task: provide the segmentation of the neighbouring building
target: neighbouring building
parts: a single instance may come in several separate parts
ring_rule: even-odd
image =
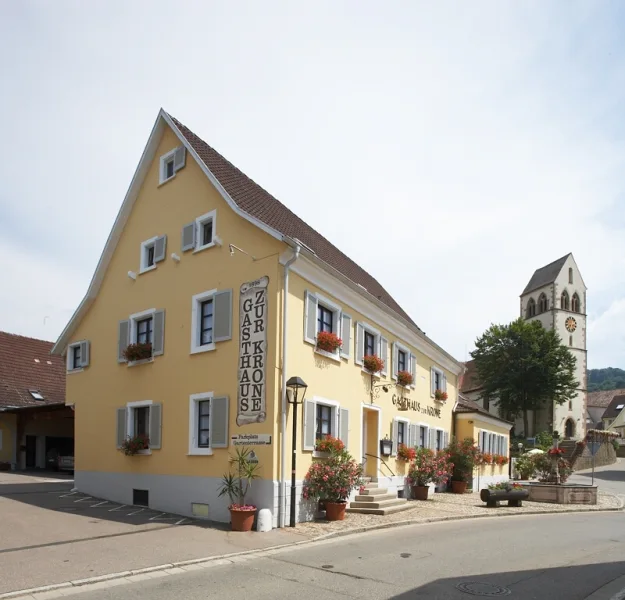
[[[603,420],[604,414],[616,396],[625,395],[625,389],[617,389],[615,390],[606,390],[591,392],[587,393],[587,410],[589,418],[592,422],[588,429],[603,429],[605,425]]]
[[[54,347],[54,353],[65,357],[67,368],[67,402],[76,408],[76,487],[83,492],[127,504],[143,504],[160,510],[228,521],[227,499],[217,497],[221,478],[229,467],[229,455],[240,445],[252,446],[263,475],[252,487],[250,500],[260,508],[271,509],[276,527],[289,520],[293,406],[287,403],[287,379],[299,375],[308,385],[297,423],[297,520],[310,519],[315,507],[301,499],[301,484],[315,454],[316,441],[329,433],[343,439],[352,455],[363,462],[366,475],[378,478],[392,493],[404,487],[404,464],[380,453],[380,440],[390,438],[395,452],[399,443],[441,448],[449,441],[459,376],[464,367],[425,334],[379,282],[172,116],[160,111],[86,295]],[[147,435],[150,447],[131,457],[119,450],[128,436]],[[342,339],[342,347],[330,352],[317,348],[318,332],[334,333]],[[382,357],[385,369],[373,379],[362,367],[365,354]],[[436,401],[435,390],[447,391],[448,401]],[[399,386],[398,372],[406,373],[412,381]],[[148,355],[129,354],[146,347]]]
[[[562,340],[576,358],[575,376],[579,384],[576,395],[569,401],[561,405],[553,403],[543,410],[529,413],[529,432],[523,432],[523,419],[519,418],[515,423],[514,434],[530,437],[541,431],[558,431],[564,438],[575,439],[584,437],[589,421],[587,409],[586,293],[587,289],[572,254],[569,254],[535,271],[520,297],[520,306],[521,316],[527,320],[538,320],[544,327],[555,329]],[[474,361],[468,361],[465,366],[467,370],[461,392],[468,398],[477,402],[494,415],[499,413],[496,401],[484,406],[485,401],[481,397],[481,386]]]
[[[57,468],[57,456],[74,456],[74,414],[72,408],[65,405],[65,365],[61,358],[50,355],[53,343],[0,331],[0,468],[13,470]]]
[[[617,419],[620,415],[625,407],[625,394],[615,394],[602,416],[603,428],[607,430],[613,429],[615,427],[623,427],[623,419]]]

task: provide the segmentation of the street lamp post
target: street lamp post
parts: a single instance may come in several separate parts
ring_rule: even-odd
[[[296,454],[297,418],[298,392],[301,388],[303,391],[301,401],[303,402],[307,387],[307,384],[299,377],[295,376],[290,378],[285,385],[291,392],[288,402],[293,405],[293,421],[292,444],[292,472],[291,493],[290,516],[290,526],[295,528],[296,524]]]

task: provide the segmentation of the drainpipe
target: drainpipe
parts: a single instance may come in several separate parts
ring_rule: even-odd
[[[282,312],[283,316],[282,329],[282,361],[281,394],[282,398],[281,409],[281,423],[280,430],[281,434],[280,479],[279,510],[279,517],[278,524],[281,528],[285,526],[286,516],[286,443],[287,413],[287,391],[286,387],[287,377],[287,327],[288,305],[289,273],[290,266],[298,259],[300,252],[300,246],[296,245],[294,249],[294,255],[284,265],[283,302]]]

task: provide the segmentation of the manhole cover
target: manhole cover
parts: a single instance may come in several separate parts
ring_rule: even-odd
[[[477,596],[489,597],[493,597],[509,595],[512,592],[507,588],[491,584],[478,582],[465,582],[457,585],[456,588],[465,593]]]

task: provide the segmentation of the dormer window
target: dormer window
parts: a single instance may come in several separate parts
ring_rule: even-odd
[[[38,391],[34,390],[29,390],[30,395],[36,400],[39,401],[44,401],[45,399],[43,395]]]

